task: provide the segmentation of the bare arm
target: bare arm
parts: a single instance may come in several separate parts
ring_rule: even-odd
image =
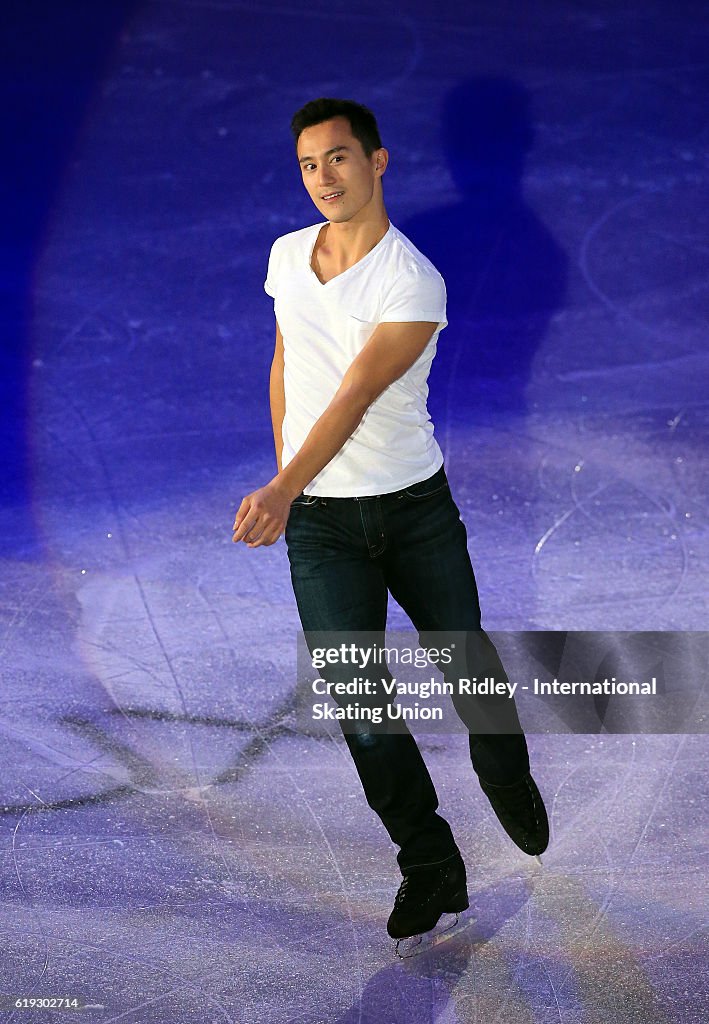
[[[271,415],[278,472],[282,471],[282,454],[283,444],[282,429],[285,413],[284,368],[284,354],[282,333],[276,319],[276,340],[274,354],[271,366],[269,390]]]
[[[350,366],[331,402],[315,423],[297,454],[267,485],[244,498],[236,515],[233,540],[237,542],[243,539],[251,547],[274,543],[285,529],[291,502],[303,489],[337,454],[361,421],[367,409],[386,388],[403,374],[419,357],[438,326],[434,322],[380,323]]]
[[[422,352],[438,325],[430,322],[380,324],[344,375],[342,382],[329,405],[313,426],[301,448],[291,462],[275,478],[292,500],[332,459],[340,450],[359,424],[368,408],[390,384],[396,380],[409,368]]]

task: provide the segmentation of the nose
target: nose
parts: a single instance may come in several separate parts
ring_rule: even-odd
[[[321,165],[317,173],[317,186],[330,185],[337,179],[330,164],[327,162]]]

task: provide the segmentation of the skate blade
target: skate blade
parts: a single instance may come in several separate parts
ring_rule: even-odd
[[[461,917],[461,913],[444,914],[433,929],[422,934],[396,940],[395,953],[401,959],[406,959],[423,953],[448,940],[468,926],[470,922],[470,917]]]

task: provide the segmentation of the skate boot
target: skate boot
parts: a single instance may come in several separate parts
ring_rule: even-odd
[[[468,908],[469,904],[466,883],[466,868],[461,856],[458,854],[441,863],[412,868],[405,872],[395,899],[395,903],[387,924],[387,931],[390,937],[397,940],[397,954],[400,940],[420,935],[433,929],[444,913],[456,914],[456,924],[458,913]]]
[[[538,856],[547,848],[549,840],[549,827],[546,810],[541,795],[532,777],[529,773],[516,783],[502,786],[490,784],[480,780],[480,784],[502,826],[514,843],[524,852],[532,856]]]

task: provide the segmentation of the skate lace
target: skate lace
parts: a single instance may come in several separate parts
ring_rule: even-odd
[[[399,887],[397,894],[395,898],[395,906],[399,906],[404,900],[406,895],[409,882],[409,876],[405,876]]]
[[[395,898],[395,906],[399,907],[407,898],[415,898],[419,895],[424,894],[428,897],[440,889],[444,882],[444,872],[417,871],[404,876]]]

